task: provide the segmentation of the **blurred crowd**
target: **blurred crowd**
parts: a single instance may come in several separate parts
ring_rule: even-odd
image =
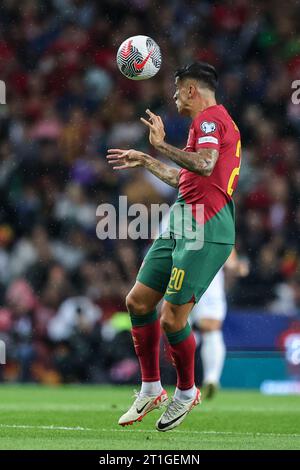
[[[149,242],[144,240],[99,240],[96,235],[96,207],[107,202],[117,205],[119,195],[127,195],[129,203],[172,203],[176,195],[174,190],[142,170],[114,173],[105,161],[106,150],[110,147],[139,148],[153,154],[145,130],[139,120],[147,107],[160,114],[165,124],[168,142],[183,148],[187,137],[189,121],[178,116],[172,98],[174,91],[174,72],[178,66],[197,60],[204,60],[216,66],[220,75],[219,99],[228,109],[241,129],[243,148],[243,162],[238,191],[235,196],[237,212],[237,251],[250,262],[250,275],[236,282],[229,290],[230,305],[289,315],[298,315],[300,307],[300,151],[300,105],[292,102],[292,81],[300,78],[300,4],[294,1],[262,0],[199,1],[195,0],[23,0],[2,0],[0,4],[0,79],[6,83],[6,105],[0,105],[0,335],[7,343],[8,365],[0,370],[5,380],[35,380],[44,382],[83,381],[130,380],[137,372],[124,303],[125,295],[131,286]],[[136,34],[145,34],[154,38],[162,49],[163,67],[154,79],[138,82],[125,79],[116,68],[116,49],[126,38]]]

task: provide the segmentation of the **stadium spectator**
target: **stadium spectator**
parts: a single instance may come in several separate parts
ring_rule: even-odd
[[[293,79],[300,78],[300,10],[298,2],[286,1],[284,17],[280,1],[250,2],[244,0],[224,1],[116,1],[34,0],[26,1],[2,0],[0,8],[0,77],[7,85],[7,106],[1,106],[0,121],[0,331],[12,345],[8,356],[16,362],[18,371],[9,375],[17,380],[47,380],[41,371],[52,368],[59,374],[54,380],[70,380],[70,364],[59,364],[57,347],[52,357],[49,343],[49,320],[53,321],[75,296],[84,296],[104,313],[99,323],[105,324],[115,312],[124,310],[123,297],[135,276],[147,241],[124,242],[96,239],[96,206],[103,202],[117,203],[119,194],[127,195],[131,202],[171,202],[175,196],[172,191],[141,172],[114,175],[104,160],[107,146],[138,146],[149,152],[148,141],[138,118],[148,106],[163,117],[169,143],[184,146],[189,122],[178,117],[172,102],[173,89],[172,74],[178,65],[197,59],[210,61],[219,69],[221,79],[219,97],[238,123],[243,139],[243,163],[236,200],[237,216],[237,248],[241,256],[246,256],[250,262],[250,274],[231,289],[230,306],[263,307],[265,311],[296,315],[299,311],[300,162],[299,157],[300,107],[291,101]],[[133,82],[122,77],[116,67],[115,58],[116,48],[128,36],[141,33],[141,28],[161,45],[164,65],[155,79],[143,82]],[[77,380],[101,380],[102,372],[87,373],[79,366]],[[28,302],[15,301],[20,288]],[[43,325],[36,331],[39,315]]]

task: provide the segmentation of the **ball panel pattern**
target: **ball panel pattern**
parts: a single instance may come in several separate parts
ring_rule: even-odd
[[[143,70],[137,70],[134,65],[136,63],[140,63],[143,61],[143,57],[137,48],[132,45],[132,41],[129,41],[130,44],[126,43],[117,57],[117,61],[120,71],[128,78],[134,79],[136,75],[141,74]]]
[[[123,42],[119,48],[117,55],[117,65],[122,74],[128,78],[134,80],[141,80],[151,78],[159,71],[161,64],[161,55],[159,47],[154,40],[148,37],[139,35],[132,37]]]
[[[153,52],[151,56],[151,60],[154,66],[159,70],[161,66],[162,61],[160,49],[153,39],[149,38],[147,38],[146,45],[148,51],[153,50]]]

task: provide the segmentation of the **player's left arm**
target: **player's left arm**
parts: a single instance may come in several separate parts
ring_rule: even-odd
[[[195,152],[189,152],[181,150],[163,141],[162,143],[156,146],[156,149],[162,154],[166,156],[183,168],[187,169],[192,172],[199,174],[203,176],[210,176],[218,159],[219,153],[216,149],[202,149]]]
[[[180,166],[192,172],[205,176],[210,176],[218,159],[219,151],[213,148],[203,148],[199,149],[195,152],[190,152],[179,149],[165,142],[165,135],[164,126],[161,118],[147,109],[146,112],[149,116],[149,121],[141,117],[141,121],[149,128],[149,139],[151,144],[162,154],[169,158]]]

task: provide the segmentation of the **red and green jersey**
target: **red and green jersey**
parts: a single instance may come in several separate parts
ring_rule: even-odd
[[[235,240],[235,213],[232,195],[237,185],[241,158],[241,146],[240,133],[236,125],[226,110],[222,105],[215,105],[207,108],[196,116],[191,125],[189,133],[187,145],[184,150],[188,152],[195,152],[201,149],[216,149],[220,153],[211,176],[202,176],[185,169],[181,169],[179,180],[179,193],[175,204],[188,204],[192,211],[194,220],[204,225],[204,241],[233,244]],[[204,214],[201,220],[197,220],[196,204],[204,204]]]

